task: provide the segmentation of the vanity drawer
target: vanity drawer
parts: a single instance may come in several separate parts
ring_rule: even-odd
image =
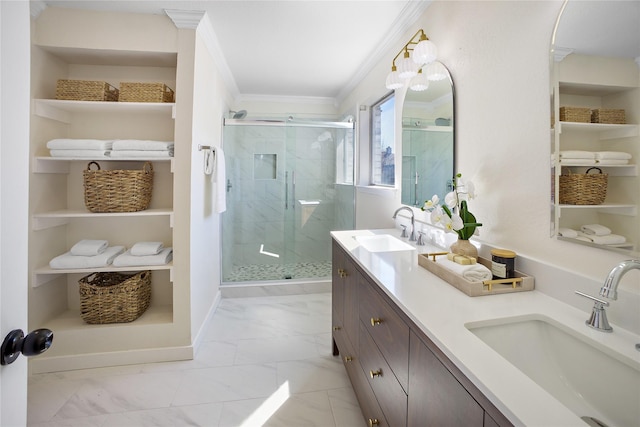
[[[409,327],[374,288],[367,280],[363,279],[359,284],[359,311],[360,319],[365,328],[370,335],[394,373],[402,387],[406,392],[408,385],[409,332]]]
[[[406,426],[407,418],[407,410],[408,400],[407,395],[394,374],[365,326],[361,323],[359,340],[360,344],[360,364],[365,375],[386,418],[391,426]]]

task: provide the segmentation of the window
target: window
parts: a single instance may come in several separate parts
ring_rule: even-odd
[[[395,111],[395,100],[394,93],[392,92],[371,106],[371,182],[373,185],[394,186],[395,182],[395,131],[394,127]]]

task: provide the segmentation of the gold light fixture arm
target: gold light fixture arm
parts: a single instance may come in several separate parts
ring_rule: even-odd
[[[409,47],[412,45],[417,45],[421,41],[425,40],[429,40],[425,33],[423,29],[419,29],[411,38],[400,50],[393,59],[392,64],[392,69],[394,72],[396,68],[395,61],[400,55],[400,54],[404,53],[404,57],[409,57],[409,51],[413,51],[413,47]],[[420,36],[417,41],[413,40]]]

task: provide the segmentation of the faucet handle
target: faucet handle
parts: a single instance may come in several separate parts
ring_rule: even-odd
[[[601,304],[606,307],[610,305],[610,303],[609,302],[587,294],[583,293],[579,291],[575,291],[576,294],[587,298],[592,300],[596,303],[599,304],[597,303]]]
[[[404,238],[408,237],[406,229],[408,227],[405,225],[401,225],[402,229],[401,236],[399,237]]]
[[[594,301],[594,305],[589,319],[585,321],[585,324],[591,328],[595,329],[602,332],[612,332],[613,330],[608,321],[605,309],[605,307],[610,305],[608,301],[605,301],[587,294],[577,291],[574,292],[581,296],[585,297]]]
[[[422,231],[418,231],[419,236],[418,237],[416,244],[417,245],[421,245],[419,246],[425,245],[424,237],[426,234],[426,233]]]

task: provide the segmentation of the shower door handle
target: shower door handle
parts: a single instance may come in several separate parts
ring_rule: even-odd
[[[285,174],[285,209],[288,209],[288,171],[286,171]]]
[[[296,201],[295,198],[296,185],[295,176],[295,171],[292,171],[292,209],[295,210]]]

